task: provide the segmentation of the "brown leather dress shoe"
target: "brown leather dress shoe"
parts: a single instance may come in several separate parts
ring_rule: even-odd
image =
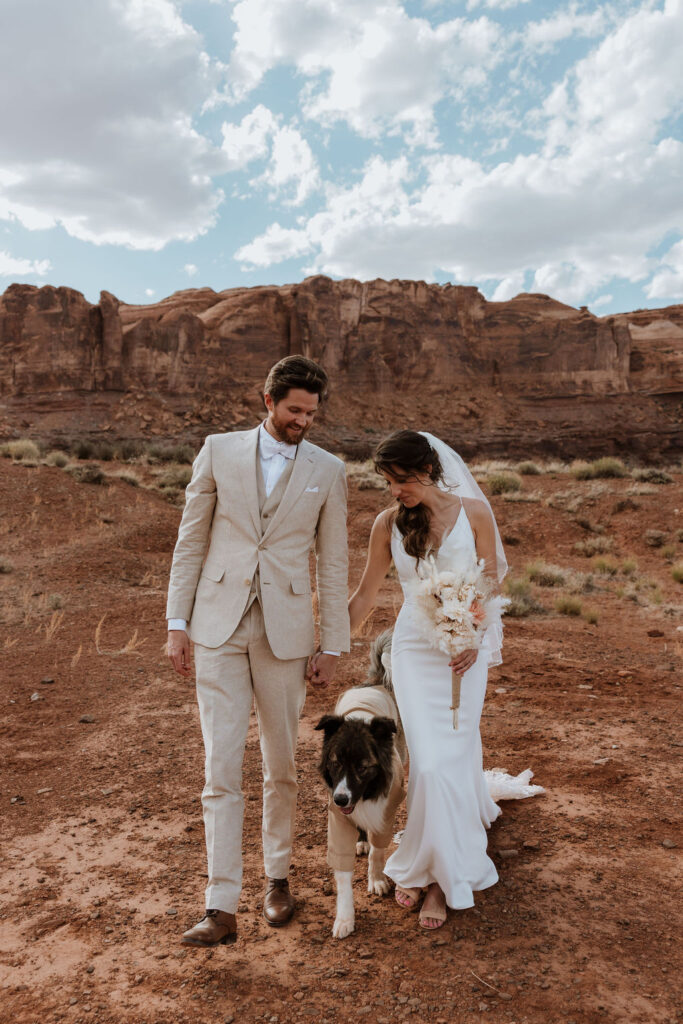
[[[268,879],[263,908],[263,915],[270,926],[278,927],[284,925],[292,918],[295,908],[295,901],[290,891],[287,879]]]
[[[220,944],[227,945],[235,943],[237,937],[236,920],[235,914],[209,908],[204,916],[197,924],[182,935],[181,944],[189,946],[209,948]]]

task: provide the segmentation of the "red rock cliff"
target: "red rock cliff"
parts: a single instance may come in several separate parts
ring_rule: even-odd
[[[681,397],[683,390],[683,306],[599,318],[541,295],[524,294],[504,303],[487,302],[476,288],[403,281],[336,281],[316,276],[296,285],[225,290],[186,289],[149,306],[129,306],[104,291],[97,306],[72,289],[10,285],[0,300],[0,427],[3,433],[107,432],[118,436],[147,434],[198,438],[207,432],[255,424],[261,409],[260,389],[270,364],[288,353],[302,352],[321,362],[330,373],[333,394],[314,435],[321,443],[361,455],[387,430],[406,425],[434,429],[468,453],[589,455],[622,449],[653,458],[672,456],[682,448]]]

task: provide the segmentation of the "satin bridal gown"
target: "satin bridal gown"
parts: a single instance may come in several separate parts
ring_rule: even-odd
[[[479,727],[486,688],[489,656],[485,638],[474,665],[463,675],[458,730],[453,730],[451,706],[451,671],[448,657],[422,637],[413,619],[411,588],[416,578],[416,560],[405,552],[401,536],[394,525],[391,542],[392,554],[404,594],[404,603],[397,618],[392,641],[392,666],[393,684],[409,751],[409,783],[407,795],[407,824],[399,846],[386,863],[385,873],[402,887],[424,887],[435,880],[444,892],[447,905],[455,910],[474,906],[473,892],[493,885],[498,879],[496,868],[487,854],[487,829],[501,812],[492,798],[482,764],[482,748]],[[452,568],[462,556],[470,556],[475,549],[474,534],[463,507],[456,522],[435,557],[439,570]]]

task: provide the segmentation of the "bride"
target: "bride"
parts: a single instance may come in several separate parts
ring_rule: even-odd
[[[373,524],[364,576],[349,603],[352,632],[369,616],[393,558],[405,597],[394,628],[391,663],[394,687],[410,757],[406,828],[397,851],[388,860],[384,872],[396,882],[395,900],[405,909],[417,910],[424,895],[418,920],[423,928],[439,928],[446,919],[446,908],[463,909],[474,905],[473,892],[493,885],[499,877],[487,851],[486,829],[500,812],[491,795],[483,769],[479,728],[489,664],[501,664],[502,623],[488,628],[480,650],[467,650],[451,660],[423,637],[411,608],[413,586],[423,560],[432,553],[439,569],[446,569],[474,549],[496,591],[508,568],[491,507],[459,455],[430,433],[401,430],[380,442],[374,457],[376,470],[385,477],[397,505],[380,513]],[[451,709],[451,669],[462,676],[458,730],[454,730]],[[526,787],[528,791],[505,795],[529,795],[538,787]]]

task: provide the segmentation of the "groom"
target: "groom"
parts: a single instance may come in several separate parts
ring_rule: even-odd
[[[304,439],[326,393],[327,375],[318,364],[302,356],[289,356],[272,367],[265,384],[266,421],[252,430],[209,436],[195,461],[172,563],[167,607],[169,657],[180,675],[190,675],[190,637],[194,646],[198,704],[205,750],[205,786],[202,794],[208,863],[205,916],[182,936],[182,944],[205,947],[231,943],[236,939],[236,913],[242,882],[242,763],[252,701],[256,702],[263,766],[263,852],[267,881],[262,912],[269,924],[281,926],[291,919],[295,902],[288,885],[297,792],[295,754],[299,718],[305,699],[307,658],[315,649],[308,553],[316,551],[321,650],[310,663],[309,674],[314,684],[327,685],[334,674],[339,653],[350,649],[347,591],[346,476],[342,461]]]

